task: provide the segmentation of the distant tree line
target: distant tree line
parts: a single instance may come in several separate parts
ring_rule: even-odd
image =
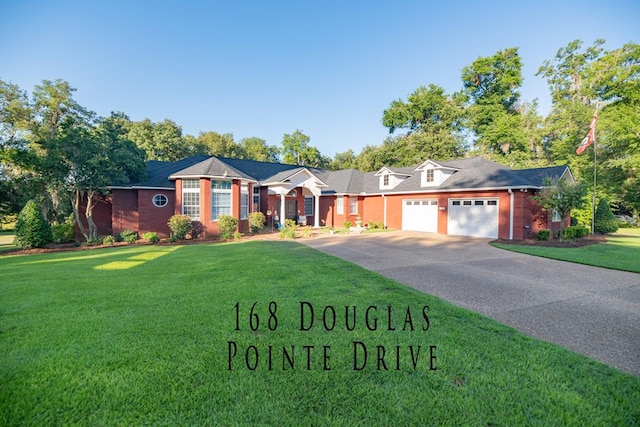
[[[311,145],[311,138],[300,130],[284,135],[280,146],[268,145],[264,138],[250,137],[236,141],[231,133],[203,132],[196,136],[183,134],[181,126],[168,119],[155,123],[148,119],[133,121],[121,111],[102,118],[77,103],[73,97],[74,88],[62,80],[45,80],[29,94],[14,84],[0,80],[0,217],[18,212],[28,199],[36,199],[49,222],[62,221],[71,214],[78,218],[82,200],[106,189],[107,184],[133,182],[144,178],[144,160],[174,161],[196,153],[269,162],[279,162],[332,169],[356,168],[365,171],[376,171],[382,166],[406,166],[416,164],[426,159],[445,160],[466,156],[481,155],[513,168],[568,164],[578,180],[590,183],[593,173],[593,147],[580,156],[574,151],[587,132],[594,110],[598,107],[597,138],[599,196],[607,198],[621,213],[638,214],[640,207],[640,44],[630,43],[613,50],[606,50],[602,39],[587,47],[578,39],[559,49],[553,59],[545,61],[536,73],[548,82],[552,100],[551,112],[544,118],[538,112],[537,100],[525,101],[520,97],[523,65],[517,47],[500,50],[492,56],[478,58],[461,71],[461,90],[450,94],[434,83],[419,87],[404,99],[394,99],[382,113],[382,123],[389,131],[389,136],[379,145],[366,145],[358,155],[349,149],[330,158]],[[83,213],[89,220],[82,231],[88,239],[96,237],[91,218],[91,206]]]

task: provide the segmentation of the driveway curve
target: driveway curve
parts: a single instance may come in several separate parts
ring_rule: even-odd
[[[640,274],[623,272],[530,256],[491,247],[486,239],[463,238],[426,233],[394,232],[360,235],[330,235],[301,241],[306,245],[356,264],[424,292],[441,298],[459,306],[476,311],[515,328],[531,336],[555,343],[627,372],[640,376]]]

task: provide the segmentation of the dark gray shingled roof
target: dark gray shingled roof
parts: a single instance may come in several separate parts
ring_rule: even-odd
[[[329,188],[322,190],[322,194],[358,194],[363,191],[364,183],[364,173],[354,169],[346,169],[328,173],[325,181]]]
[[[231,178],[237,178],[251,180],[256,180],[252,177],[216,157],[212,156],[205,160],[172,174],[171,178],[180,177],[205,176],[214,177],[220,177],[225,176]]]
[[[175,188],[175,183],[168,179],[171,175],[194,164],[198,163],[209,158],[211,156],[203,155],[196,155],[173,162],[169,162],[153,160],[146,163],[146,179],[139,182],[122,185],[114,185],[111,187],[126,187],[149,188]]]
[[[241,171],[259,181],[264,181],[268,178],[271,178],[280,172],[287,171],[291,171],[295,169],[300,169],[300,166],[287,164],[265,162],[252,160],[238,159],[219,157],[220,160],[234,168]]]
[[[559,178],[568,170],[568,166],[559,166],[520,170],[514,170],[481,157],[439,162],[433,162],[442,166],[459,169],[438,187],[421,187],[421,171],[416,171],[417,165],[409,167],[386,167],[391,171],[407,175],[407,178],[393,189],[381,191],[379,187],[379,177],[375,176],[376,172],[363,172],[353,169],[334,171],[305,167],[328,186],[322,190],[323,194],[395,193],[482,189],[516,187],[523,188],[542,187],[545,178]],[[305,168],[301,166],[248,160],[198,155],[175,162],[151,161],[147,163],[147,180],[125,187],[175,188],[175,184],[168,177],[205,176],[223,176],[226,170],[228,178],[238,178],[263,182],[280,182]]]
[[[569,169],[566,165],[562,166],[556,166],[540,168],[520,170],[514,170],[515,173],[521,176],[529,182],[537,186],[545,186],[547,178],[553,180],[561,178]]]

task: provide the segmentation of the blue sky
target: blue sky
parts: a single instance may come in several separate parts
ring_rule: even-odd
[[[311,144],[328,157],[351,148],[357,155],[365,145],[380,145],[389,132],[380,124],[383,111],[393,99],[404,98],[420,85],[437,84],[450,93],[461,89],[461,70],[479,57],[490,56],[502,49],[517,46],[524,66],[523,100],[539,99],[541,113],[547,114],[550,106],[547,82],[534,75],[540,65],[572,40],[581,39],[589,46],[597,38],[607,39],[606,49],[615,49],[628,42],[640,43],[640,0],[580,1],[415,1],[160,1],[66,1],[4,0],[0,2],[0,79],[15,83],[30,92],[41,80],[61,78],[76,88],[75,99],[85,107],[105,117],[112,111],[124,111],[133,120],[172,120],[195,137],[202,130],[233,134],[236,140],[253,135],[265,139],[269,145],[280,145],[283,135],[299,129],[311,137]]]

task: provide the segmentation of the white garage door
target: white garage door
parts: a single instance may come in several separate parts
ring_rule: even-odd
[[[402,230],[432,232],[437,232],[438,208],[437,200],[429,199],[424,199],[420,200],[403,200],[402,223]]]
[[[472,236],[477,237],[498,238],[498,199],[491,199],[472,198],[468,199],[449,199],[448,224],[448,234],[453,235]]]

